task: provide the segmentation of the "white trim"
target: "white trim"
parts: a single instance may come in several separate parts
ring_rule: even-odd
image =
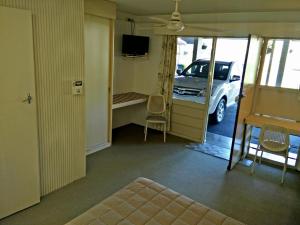
[[[92,146],[86,147],[86,156],[94,153],[109,147],[111,146],[111,143],[101,143],[103,144],[99,144]]]

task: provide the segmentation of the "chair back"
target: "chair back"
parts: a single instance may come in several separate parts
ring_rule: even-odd
[[[163,95],[150,95],[148,100],[147,109],[148,113],[153,114],[163,114],[166,110],[166,108],[165,99]]]
[[[270,151],[278,152],[285,151],[289,148],[290,143],[288,130],[285,128],[277,126],[271,125],[264,125],[262,128],[259,139],[260,145],[261,145],[266,149]]]

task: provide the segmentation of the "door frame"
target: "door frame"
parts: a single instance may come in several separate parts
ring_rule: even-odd
[[[243,70],[243,77],[242,77],[240,90],[238,98],[238,103],[235,121],[234,125],[234,129],[231,146],[229,162],[227,168],[228,171],[232,169],[234,165],[233,164],[233,159],[234,149],[236,138],[238,124],[238,120],[241,108],[241,102],[243,97],[245,97],[244,93],[244,88],[246,72],[249,61],[249,56],[251,41],[251,37],[252,39],[253,35],[249,34],[247,48]],[[266,43],[264,37],[263,42],[259,51],[260,53],[256,70],[256,77],[254,83],[254,91],[253,98],[251,106],[251,113],[255,99],[255,92],[257,83],[260,78],[262,70],[262,66],[265,56],[264,51],[266,48]],[[241,148],[241,152],[240,159],[243,157],[244,153],[246,134],[246,130],[247,126],[248,125],[244,124],[242,139]],[[257,36],[258,38],[262,38],[262,37]]]
[[[210,65],[208,78],[207,87],[206,98],[205,107],[205,111],[203,129],[203,133],[202,139],[204,144],[206,141],[207,129],[209,117],[209,108],[212,90],[214,74],[215,63],[215,59],[217,43],[219,37],[213,37],[212,49],[211,52]]]
[[[89,10],[86,10],[84,14],[85,17],[90,16],[103,19],[104,20],[108,21],[109,25],[109,33],[108,31],[109,39],[108,37],[109,45],[108,47],[109,49],[108,53],[109,63],[108,67],[107,94],[108,92],[107,101],[107,143],[101,146],[89,151],[87,150],[87,146],[85,146],[86,156],[87,156],[111,146],[112,142],[112,118],[113,110],[112,112],[113,99],[112,90],[113,84],[114,62],[114,49],[115,19],[113,16],[112,18],[102,15],[100,15],[96,13],[86,12]],[[85,129],[85,137],[87,132]],[[86,116],[85,118],[85,125],[86,123]],[[86,73],[85,76],[86,78]]]

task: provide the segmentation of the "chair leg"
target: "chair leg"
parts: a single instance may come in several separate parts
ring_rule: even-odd
[[[282,185],[284,182],[284,180],[286,172],[287,166],[288,156],[286,156],[285,159],[284,168],[283,169],[281,181]]]
[[[257,148],[256,150],[255,157],[254,158],[251,170],[251,174],[253,174],[255,169],[256,161],[258,150]]]
[[[144,135],[144,140],[146,143],[147,135],[148,122],[146,121],[145,130],[144,128],[144,133],[145,137]]]
[[[248,154],[249,156],[250,145],[251,145],[252,131],[252,125],[250,128],[250,135],[247,146],[247,152],[244,156],[244,160]]]
[[[166,123],[164,123],[164,144],[166,141]]]

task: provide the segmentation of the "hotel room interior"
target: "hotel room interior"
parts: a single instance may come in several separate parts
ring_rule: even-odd
[[[0,225],[230,225],[300,225],[300,14],[300,0],[119,0],[0,0],[0,160]]]

